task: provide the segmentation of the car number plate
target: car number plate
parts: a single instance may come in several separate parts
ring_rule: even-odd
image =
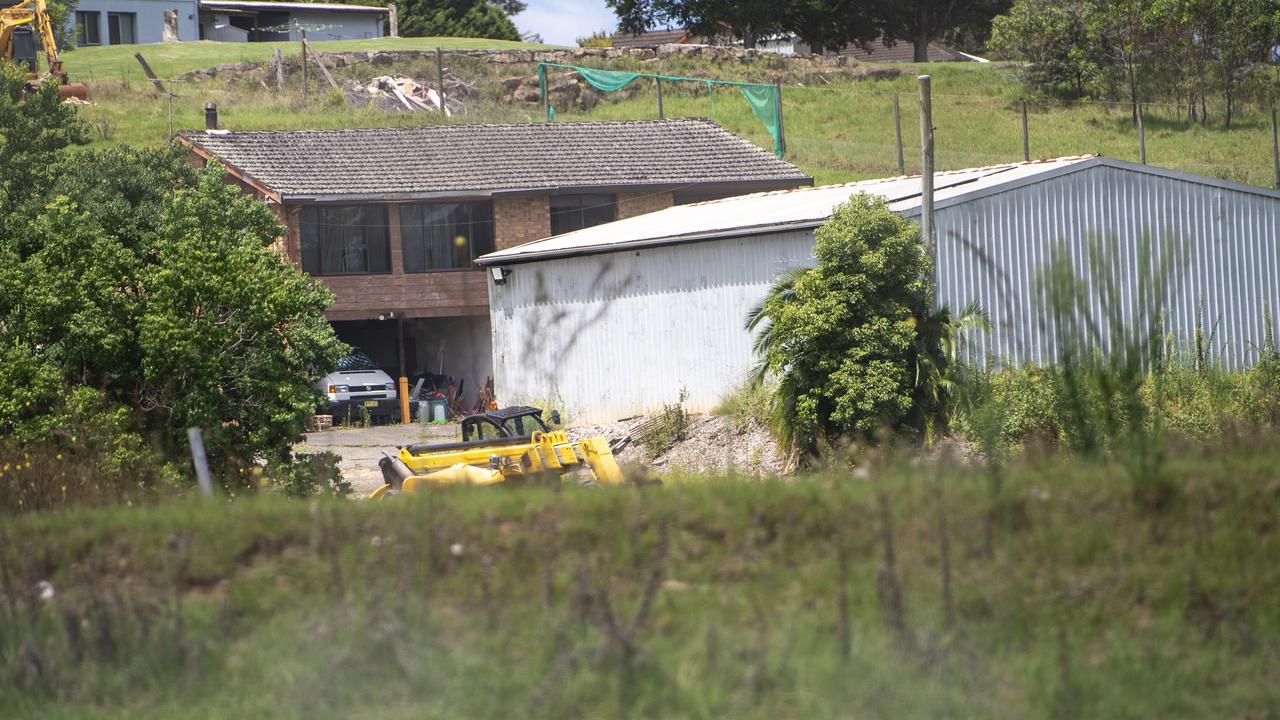
[[[378,407],[378,401],[374,400],[367,400],[362,403],[366,407]]]

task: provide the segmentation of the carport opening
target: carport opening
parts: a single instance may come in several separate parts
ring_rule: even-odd
[[[363,351],[392,378],[407,377],[410,390],[422,379],[422,387],[414,400],[426,400],[437,392],[454,401],[453,406],[469,413],[475,403],[478,392],[492,375],[492,356],[489,318],[484,316],[429,318],[390,318],[383,320],[337,321],[331,323],[340,340]]]

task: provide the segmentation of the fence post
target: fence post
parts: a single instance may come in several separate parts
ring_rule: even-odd
[[[897,167],[900,175],[905,175],[905,167],[901,127],[900,114],[899,94],[896,91],[893,96],[893,114],[895,130]]]
[[[933,215],[934,174],[934,133],[931,114],[931,80],[929,75],[918,76],[920,96],[921,168],[921,216],[922,238],[926,245],[929,255],[934,261],[934,271],[936,279],[936,248],[934,242]]]
[[[445,103],[446,99],[444,83],[443,66],[443,57],[441,48],[437,46],[436,53],[438,84],[438,93],[440,100],[440,105],[441,117],[445,117],[446,107]]]
[[[207,459],[203,442],[201,428],[192,426],[188,428],[188,436],[193,458],[193,462],[200,492],[206,497],[212,497],[213,492],[211,478],[208,466]]]
[[[1139,138],[1139,159],[1141,164],[1145,165],[1147,162],[1146,157],[1145,134],[1142,105],[1139,103],[1137,107],[1137,126]]]
[[[307,56],[306,33],[305,28],[299,28],[301,43],[301,68],[302,88],[303,100],[306,101],[308,92],[307,71]]]
[[[774,85],[776,94],[775,99],[776,120],[778,131],[778,153],[779,157],[785,156],[786,152],[785,127],[783,118],[782,99],[782,87],[780,81]]]
[[[1280,189],[1280,138],[1278,138],[1277,125],[1277,110],[1274,106],[1271,111],[1271,130],[1273,165],[1273,184],[1276,189]]]
[[[1022,138],[1024,162],[1029,162],[1030,158],[1029,147],[1029,140],[1028,117],[1027,103],[1024,99],[1021,104]]]
[[[664,111],[662,86],[661,77],[655,77],[656,87],[657,107],[659,119],[665,119]]]

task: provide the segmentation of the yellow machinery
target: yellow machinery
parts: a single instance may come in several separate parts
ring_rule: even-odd
[[[371,494],[369,499],[376,500],[398,493],[413,493],[432,486],[461,485],[490,485],[519,482],[576,480],[586,486],[621,484],[624,478],[608,443],[602,436],[572,441],[564,432],[550,430],[541,419],[542,410],[530,407],[513,407],[468,417],[462,423],[463,442],[401,447],[398,458],[384,457],[379,463],[386,483]]]
[[[29,23],[33,25],[47,60],[48,72],[44,75],[33,71],[27,79],[33,87],[48,77],[54,77],[59,84],[59,93],[62,98],[73,97],[88,99],[88,89],[82,84],[70,83],[60,58],[51,20],[44,0],[23,0],[17,4],[0,10],[0,59],[12,61],[29,60],[34,64],[35,57],[23,58],[17,56],[17,45],[14,39],[15,31],[21,26]]]

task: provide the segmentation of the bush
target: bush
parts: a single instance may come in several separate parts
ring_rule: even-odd
[[[662,411],[645,423],[638,431],[638,439],[644,446],[651,457],[658,457],[671,448],[674,444],[687,438],[688,424],[688,414],[682,403],[687,399],[687,391],[682,389],[675,404],[664,404]]]

